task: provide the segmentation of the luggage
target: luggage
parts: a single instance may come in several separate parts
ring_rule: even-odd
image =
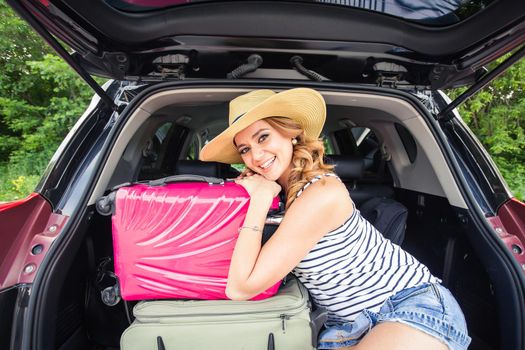
[[[238,234],[238,229],[242,224],[248,208],[250,198],[242,186],[220,179],[191,175],[178,175],[146,183],[130,184],[121,186],[106,196],[98,199],[96,204],[98,212],[104,215],[112,214],[112,228],[115,270],[120,286],[120,294],[124,300],[170,299],[180,298],[197,299],[226,299],[225,288],[230,261]],[[276,293],[280,283],[278,283],[252,299],[254,300],[266,298]],[[278,211],[279,201],[276,197],[272,208]]]
[[[326,318],[323,312],[316,313],[311,320],[310,305],[307,290],[293,277],[283,285],[275,296],[263,300],[253,301],[211,300],[168,300],[139,302],[132,310],[136,319],[121,337],[121,350],[198,349],[230,350],[241,349],[265,350],[270,349],[298,350],[315,349],[319,329]]]
[[[392,199],[379,197],[375,197],[364,202],[359,208],[361,215],[375,227],[378,231],[382,233],[384,237],[388,239],[394,244],[401,245],[404,241],[406,225],[408,214],[408,209],[402,204]]]

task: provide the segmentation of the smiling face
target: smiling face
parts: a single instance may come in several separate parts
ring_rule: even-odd
[[[293,151],[292,139],[283,135],[264,120],[260,120],[255,122],[237,134],[234,139],[235,144],[243,160],[247,167],[269,180],[278,181],[283,187],[287,182],[291,166]]]

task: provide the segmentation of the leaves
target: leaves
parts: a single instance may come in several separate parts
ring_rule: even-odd
[[[28,194],[37,182],[51,156],[68,131],[87,106],[92,91],[63,60],[52,54],[50,49],[4,2],[0,2],[0,67],[0,161],[0,201],[17,199]],[[510,187],[516,196],[523,199],[525,195],[525,60],[514,65],[503,75],[458,108],[462,116],[492,156]],[[447,92],[453,97],[459,95],[464,89]]]
[[[69,130],[84,111],[93,92],[63,60],[52,54],[47,46],[22,20],[15,16],[5,3],[0,3],[0,49],[3,53],[0,58],[1,69],[0,74],[0,201],[14,200],[25,196],[32,191],[54,152]]]
[[[525,72],[525,61],[521,60],[508,69],[504,74],[494,81],[482,91],[472,97],[465,103],[459,107],[459,111],[465,121],[477,136],[492,157],[506,181],[516,197],[522,200],[525,198]],[[459,89],[447,92],[453,99],[466,89]],[[493,65],[501,63],[506,57],[497,60]]]

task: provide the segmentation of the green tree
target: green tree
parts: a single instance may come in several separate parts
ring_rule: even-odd
[[[465,121],[477,136],[492,157],[515,196],[523,200],[525,196],[525,76],[525,61],[521,60],[510,68],[502,75],[459,107],[460,113]],[[466,89],[462,88],[448,93],[455,98]],[[494,65],[501,63],[506,57],[497,60]]]
[[[7,201],[23,197],[32,191],[49,160],[61,141],[86,107],[92,91],[63,60],[52,54],[48,47],[5,3],[0,2],[0,49],[3,53],[0,57],[0,142],[0,201]]]
[[[31,192],[55,149],[85,108],[92,93],[91,89],[60,59],[51,53],[50,49],[4,2],[0,2],[0,97],[0,201],[18,199]],[[519,198],[523,199],[525,195],[525,92],[523,87],[525,80],[525,61],[521,61],[459,108],[462,116],[490,153],[513,192]],[[458,89],[448,93],[453,97],[465,90]]]

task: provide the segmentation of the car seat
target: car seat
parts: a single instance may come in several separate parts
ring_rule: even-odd
[[[174,170],[175,174],[191,174],[205,176],[209,177],[224,178],[222,179],[231,178],[235,178],[241,173],[230,165],[216,162],[206,162],[198,160],[177,160],[174,165]]]
[[[329,155],[327,158],[328,163],[335,165],[334,170],[346,186],[350,193],[350,195],[361,215],[366,219],[388,239],[396,244],[401,245],[404,239],[408,210],[405,206],[393,199],[394,192],[392,187],[381,184],[369,184],[363,185],[358,181],[362,178],[364,170],[364,161],[360,157],[347,155]]]

